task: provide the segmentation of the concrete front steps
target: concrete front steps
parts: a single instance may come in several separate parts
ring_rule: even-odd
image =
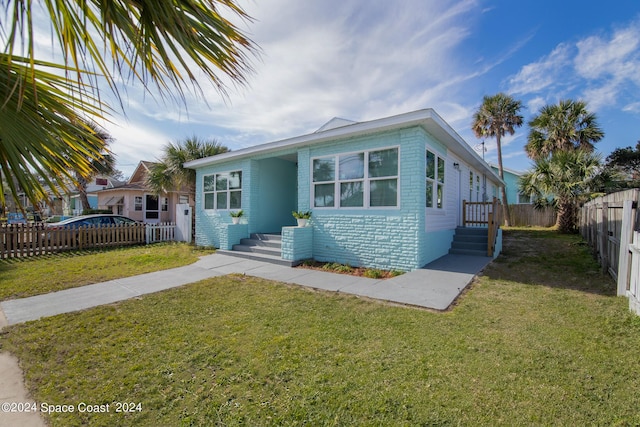
[[[240,244],[233,245],[232,251],[226,250],[218,250],[217,253],[248,259],[249,259],[287,266],[294,266],[300,263],[281,258],[281,234],[256,233],[251,235],[249,239],[241,239]]]
[[[457,227],[451,247],[449,251],[450,254],[470,255],[479,256],[487,256],[488,236],[488,229],[479,227]]]

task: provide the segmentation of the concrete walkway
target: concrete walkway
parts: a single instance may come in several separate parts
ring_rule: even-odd
[[[460,255],[447,255],[420,269],[386,280],[372,279],[300,268],[293,268],[219,254],[203,256],[198,262],[187,266],[99,283],[31,297],[0,302],[0,307],[9,325],[16,324],[58,314],[82,310],[180,286],[208,278],[234,273],[244,274],[323,290],[340,292],[436,310],[446,310],[475,275],[490,262],[492,258]]]
[[[234,273],[244,274],[329,291],[340,292],[414,306],[438,310],[446,310],[473,278],[490,262],[492,258],[457,255],[447,255],[422,268],[391,279],[379,280],[300,268],[292,268],[220,254],[203,256],[198,262],[188,266],[90,285],[27,298],[0,302],[0,328],[49,316],[86,309],[180,286],[208,278]],[[16,358],[6,353],[0,353],[0,404],[34,402],[28,397],[23,380],[23,375]],[[0,410],[0,426],[45,426],[38,412],[23,412],[11,413]]]

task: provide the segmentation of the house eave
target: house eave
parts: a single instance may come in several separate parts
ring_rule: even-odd
[[[346,139],[364,136],[371,134],[419,126],[439,140],[445,143],[451,151],[472,165],[491,174],[496,181],[504,185],[503,181],[496,175],[488,164],[432,109],[424,109],[385,118],[364,122],[358,122],[327,130],[254,146],[188,162],[182,165],[186,168],[195,169],[210,166],[231,160],[238,160],[250,157],[258,154],[265,155],[288,149],[296,149],[338,139]]]

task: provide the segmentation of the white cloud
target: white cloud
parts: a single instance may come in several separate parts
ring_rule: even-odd
[[[467,78],[460,64],[453,62],[451,52],[471,33],[465,25],[473,11],[480,9],[475,0],[461,3],[417,0],[401,4],[379,1],[369,2],[365,10],[360,2],[333,0],[323,4],[288,2],[277,7],[256,3],[248,6],[247,11],[258,20],[251,27],[264,52],[262,60],[256,64],[256,73],[250,80],[250,87],[233,93],[230,97],[231,107],[215,100],[207,120],[230,130],[239,129],[245,132],[278,138],[313,131],[334,115],[356,120],[364,120],[426,107],[445,101],[451,104],[453,81]],[[214,93],[208,93],[207,98],[213,98]]]
[[[523,66],[517,74],[509,79],[509,87],[508,92],[516,94],[527,94],[539,92],[552,86],[558,81],[558,77],[562,71],[570,64],[570,57],[573,49],[567,44],[561,43],[548,55],[533,63]]]
[[[627,98],[629,93],[638,93],[640,87],[640,22],[636,21],[624,27],[614,30],[610,35],[602,34],[589,36],[574,43],[561,43],[548,55],[535,62],[523,66],[517,74],[509,79],[510,92],[521,95],[538,95],[528,102],[529,108],[539,107],[541,103],[555,102],[562,97],[569,96],[584,99],[592,110],[615,106],[623,98]]]
[[[575,59],[575,68],[579,75],[587,79],[595,79],[605,76],[614,76],[614,78],[627,78],[638,73],[639,60],[638,55],[640,44],[640,26],[634,24],[628,27],[615,31],[610,39],[599,36],[593,36],[577,42],[578,53]]]
[[[636,113],[640,113],[640,102],[636,102],[625,105],[623,108],[623,111]]]
[[[545,104],[546,106],[546,100],[545,102],[544,98],[538,96],[529,100],[527,103],[527,107],[530,113],[533,114],[538,114],[541,107],[542,108]]]

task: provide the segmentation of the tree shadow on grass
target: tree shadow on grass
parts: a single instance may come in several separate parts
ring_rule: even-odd
[[[495,280],[506,280],[525,284],[577,290],[601,295],[612,296],[616,295],[616,285],[612,277],[602,272],[601,268],[590,252],[588,247],[579,235],[563,235],[552,229],[543,230],[511,229],[503,231],[503,249],[499,257],[486,268],[483,275]]]

